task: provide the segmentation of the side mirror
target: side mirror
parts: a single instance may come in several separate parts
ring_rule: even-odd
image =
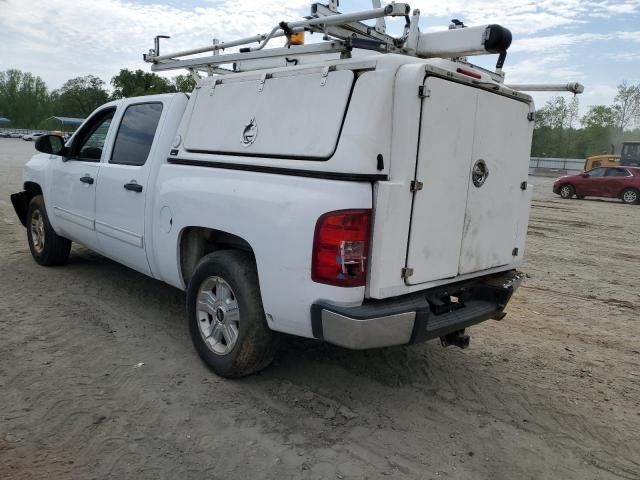
[[[588,178],[591,176],[587,173],[582,173],[580,176],[583,178]]]
[[[64,141],[63,138],[57,135],[44,135],[36,140],[35,145],[36,150],[43,153],[54,155],[61,155],[65,149]]]

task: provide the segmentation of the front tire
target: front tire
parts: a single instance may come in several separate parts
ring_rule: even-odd
[[[37,195],[30,201],[27,213],[27,234],[30,251],[35,261],[42,266],[53,266],[65,264],[69,256],[71,245],[71,241],[56,234],[49,221],[42,195]]]
[[[640,204],[640,192],[633,188],[628,188],[623,191],[621,197],[622,201],[627,204]]]
[[[187,292],[187,303],[188,325],[193,344],[200,356],[213,372],[225,378],[236,378],[248,375],[264,369],[272,362],[275,351],[274,335],[267,325],[261,299],[257,271],[253,256],[246,252],[233,250],[223,250],[206,255],[198,264],[190,280]]]
[[[565,184],[561,186],[560,191],[560,196],[565,199],[571,199],[575,194],[575,188],[571,185],[569,184]]]

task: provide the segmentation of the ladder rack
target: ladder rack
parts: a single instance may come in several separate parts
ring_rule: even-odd
[[[353,49],[369,50],[381,53],[394,53],[423,58],[449,58],[466,64],[466,56],[499,54],[495,72],[473,67],[488,73],[493,80],[499,83],[505,82],[502,68],[513,37],[508,29],[496,24],[468,27],[458,20],[453,20],[447,31],[420,33],[419,26],[420,11],[416,9],[410,15],[411,7],[405,3],[391,3],[383,7],[380,0],[372,0],[374,9],[342,14],[337,9],[340,0],[328,0],[329,4],[312,3],[310,15],[303,20],[291,22],[281,22],[269,32],[221,43],[215,38],[212,45],[160,55],[160,39],[170,38],[164,35],[155,36],[154,49],[143,55],[144,61],[150,63],[153,72],[186,68],[197,80],[201,71],[208,75],[234,73],[273,67],[267,60],[284,59],[280,66],[296,65],[299,61],[297,57],[308,55],[340,54],[340,58],[350,58]],[[526,91],[569,91],[575,94],[583,93],[584,87],[577,83],[559,85],[512,85],[512,89]],[[387,34],[385,22],[386,17],[402,17],[406,20],[402,37],[393,37]],[[301,32],[321,33],[325,42],[298,45],[291,37]],[[284,48],[265,48],[271,40],[279,37],[287,37],[287,42]],[[220,54],[231,47],[241,47],[237,53]],[[362,22],[376,19],[376,26],[370,26]],[[191,57],[206,52],[212,52],[209,56]]]
[[[341,14],[329,6],[316,3],[311,5],[311,15],[304,20],[293,22],[281,22],[268,33],[251,36],[227,42],[214,42],[208,46],[161,55],[159,49],[159,40],[168,36],[156,36],[155,41],[155,48],[143,55],[144,61],[152,64],[152,71],[160,71],[185,68],[191,70],[205,71],[209,73],[231,73],[232,71],[219,69],[220,65],[227,65],[239,61],[298,55],[329,53],[336,53],[346,54],[354,48],[361,48],[384,52],[401,51],[405,38],[396,39],[384,33],[384,23],[379,21],[375,28],[361,22],[368,20],[382,20],[386,17],[404,17],[408,20],[404,29],[407,35],[410,23],[409,19],[410,5],[403,3],[393,3],[383,7],[346,14]],[[323,33],[325,42],[305,45],[290,45],[291,34],[306,32]],[[287,36],[287,48],[264,48],[273,38]],[[239,53],[219,54],[225,49],[247,45],[258,42],[258,46],[240,48]],[[211,56],[192,58],[182,58],[206,52],[214,52]]]

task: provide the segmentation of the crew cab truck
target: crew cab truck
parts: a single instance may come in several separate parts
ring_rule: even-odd
[[[39,152],[24,167],[24,190],[10,197],[25,230],[34,260],[44,266],[65,264],[72,241],[186,292],[188,326],[197,352],[215,373],[227,377],[239,377],[265,368],[274,356],[275,331],[317,339],[355,350],[409,344],[439,337],[443,345],[468,346],[466,328],[489,319],[502,319],[506,305],[523,278],[521,271],[532,189],[527,180],[534,111],[532,98],[497,81],[487,71],[449,59],[425,59],[399,54],[378,54],[360,57],[340,58],[202,78],[190,96],[182,93],[130,98],[108,103],[94,111],[64,146],[59,136],[44,136],[35,143]]]

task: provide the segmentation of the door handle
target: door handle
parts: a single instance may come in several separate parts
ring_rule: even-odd
[[[90,184],[90,185],[94,183],[94,180],[90,175],[86,174],[84,176],[80,178],[80,181],[83,183]]]
[[[133,191],[139,193],[143,191],[143,186],[134,181],[132,181],[124,185],[124,187],[127,190]]]

